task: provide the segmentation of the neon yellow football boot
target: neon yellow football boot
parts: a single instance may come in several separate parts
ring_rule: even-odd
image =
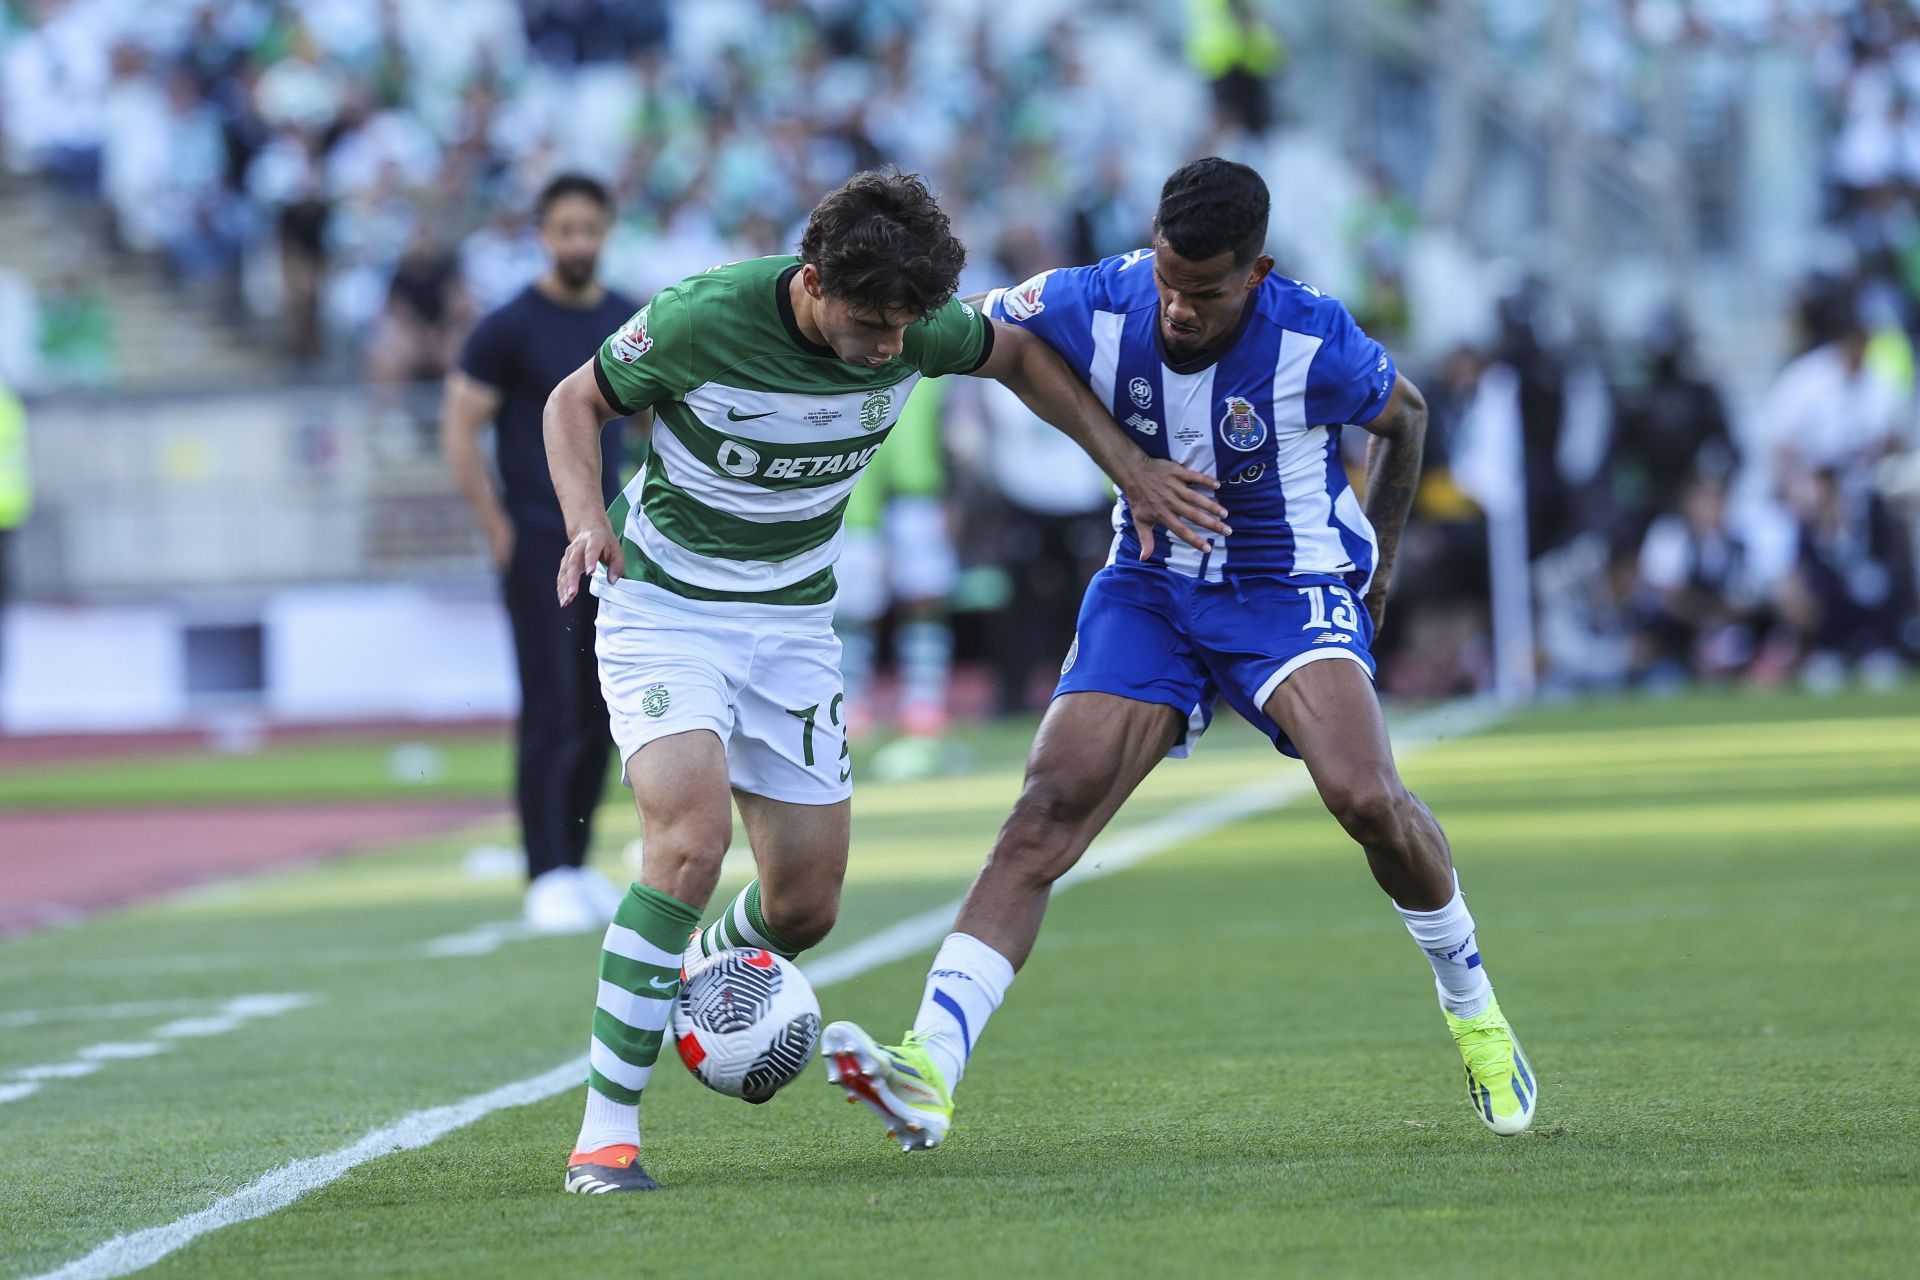
[[[843,1088],[849,1102],[863,1102],[884,1120],[888,1139],[899,1141],[902,1151],[931,1150],[942,1142],[952,1126],[953,1103],[943,1075],[926,1050],[923,1036],[910,1032],[901,1046],[882,1046],[856,1024],[840,1020],[825,1027],[820,1044],[830,1082]]]
[[[1484,1012],[1465,1020],[1447,1012],[1446,1018],[1465,1065],[1470,1102],[1476,1114],[1494,1133],[1507,1137],[1527,1131],[1532,1122],[1539,1089],[1530,1063],[1496,1001],[1492,998]]]

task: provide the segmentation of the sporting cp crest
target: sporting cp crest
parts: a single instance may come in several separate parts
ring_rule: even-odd
[[[1267,425],[1246,399],[1234,395],[1226,400],[1227,412],[1220,421],[1219,428],[1223,440],[1232,448],[1244,452],[1255,450],[1265,443],[1268,432]]]
[[[859,412],[859,422],[863,430],[872,431],[886,424],[892,409],[892,405],[890,391],[883,390],[870,393],[861,404]]]

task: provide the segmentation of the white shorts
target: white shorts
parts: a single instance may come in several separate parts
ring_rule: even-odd
[[[888,500],[879,529],[845,529],[836,577],[840,585],[835,614],[852,622],[872,622],[885,613],[889,601],[945,600],[952,592],[960,567],[948,530],[946,509],[941,498],[909,495]]]
[[[840,643],[826,618],[716,616],[651,593],[644,599],[611,591],[601,596],[596,626],[596,654],[613,737],[620,753],[623,782],[633,785],[627,771],[634,754],[653,740],[697,729],[712,730],[725,747],[731,784],[742,791],[788,803],[822,805],[844,801],[851,795],[851,771],[845,732]]]

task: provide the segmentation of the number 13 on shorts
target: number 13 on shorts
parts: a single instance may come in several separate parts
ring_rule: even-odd
[[[1310,611],[1309,618],[1302,626],[1302,630],[1323,630],[1334,628],[1358,635],[1359,631],[1359,617],[1357,607],[1350,592],[1342,586],[1310,586],[1295,588],[1298,594],[1308,599]],[[1328,596],[1332,597],[1333,608],[1329,613]]]

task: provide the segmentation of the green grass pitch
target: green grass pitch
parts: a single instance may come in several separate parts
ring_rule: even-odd
[[[1534,1133],[1501,1141],[1473,1119],[1424,964],[1341,833],[1308,797],[1061,894],[1032,961],[976,1051],[949,1146],[905,1157],[814,1068],[769,1106],[753,1109],[706,1092],[669,1059],[647,1095],[647,1164],[668,1189],[644,1198],[560,1195],[578,1094],[502,1111],[419,1150],[375,1160],[271,1215],[204,1235],[151,1270],[165,1277],[700,1275],[749,1276],[1907,1276],[1920,1248],[1920,688],[1884,695],[1685,698],[1541,709],[1413,756],[1404,771],[1448,828],[1494,982],[1538,1069],[1543,1099]],[[155,1056],[115,1057],[0,1106],[0,1275],[40,1275],[112,1237],[184,1217],[288,1161],[336,1150],[396,1118],[549,1070],[585,1050],[597,942],[584,938],[512,942],[484,955],[428,955],[424,943],[513,915],[514,885],[460,878],[461,852],[507,834],[495,828],[229,884],[0,944],[0,1090],[24,1067],[74,1061],[249,994],[303,994],[307,1005],[219,1032],[174,1035]],[[960,893],[1015,792],[1018,756],[995,738],[966,777],[860,790],[845,912],[823,956]],[[1192,761],[1165,766],[1121,821],[1129,826],[1296,765],[1224,732]],[[924,953],[822,991],[824,1013],[896,1031],[914,1012]],[[272,752],[235,770],[252,798],[294,797],[319,755],[277,773]],[[328,757],[316,785],[337,794],[378,791],[378,769]],[[637,824],[612,793],[597,855],[612,873]],[[11,796],[88,796],[113,784],[69,768]],[[221,800],[217,764],[193,774],[192,799]],[[453,786],[500,759],[474,746]]]

